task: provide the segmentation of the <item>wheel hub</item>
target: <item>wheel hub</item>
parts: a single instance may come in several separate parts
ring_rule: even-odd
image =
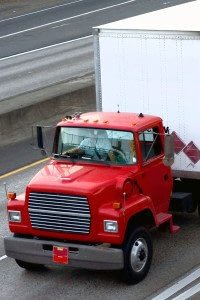
[[[135,272],[140,272],[145,266],[147,261],[148,255],[148,249],[146,241],[142,238],[138,238],[134,243],[132,247],[130,256],[131,260],[131,265],[132,267]]]

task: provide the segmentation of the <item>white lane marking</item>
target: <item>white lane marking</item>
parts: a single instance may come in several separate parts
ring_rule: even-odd
[[[19,18],[23,17],[28,16],[42,12],[50,10],[61,7],[66,6],[80,2],[82,2],[85,0],[79,0],[75,1],[64,4],[51,7],[37,11],[32,12],[30,13],[17,16],[14,17],[1,20],[0,19],[0,23],[3,22],[10,20]]]
[[[176,297],[171,300],[184,300],[188,299],[192,296],[200,292],[200,283],[198,283],[198,284],[189,289]]]
[[[60,43],[40,48],[25,52],[21,53],[6,57],[0,59],[0,62],[11,58],[15,58],[19,56],[25,55],[26,54],[30,54],[35,52],[44,50],[59,46],[59,45],[63,45],[71,43],[78,41],[84,40],[85,39],[93,37],[91,36],[93,35],[88,35],[90,36],[87,36],[75,39]]]
[[[2,260],[7,258],[7,256],[5,255],[1,257],[0,256],[0,261],[2,261]]]
[[[150,300],[160,300],[160,299],[164,300],[175,294],[175,293],[179,291],[186,286],[195,280],[200,277],[200,268],[199,268],[184,278],[180,280],[173,285],[168,288],[155,297]]]
[[[84,16],[92,14],[97,12],[102,11],[116,7],[125,5],[126,4],[131,3],[137,1],[135,0],[131,0],[121,3],[110,6],[105,7],[100,9],[94,10],[81,14],[59,20],[48,23],[41,25],[30,28],[16,32],[2,36],[0,38],[1,39],[16,35],[27,32],[41,28],[46,27],[51,25],[60,23],[64,21],[70,20]]]
[[[52,29],[56,29],[57,28],[67,26],[71,24],[69,23],[65,23],[63,24],[51,27]]]

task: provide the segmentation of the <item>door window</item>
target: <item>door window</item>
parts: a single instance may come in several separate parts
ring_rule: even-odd
[[[142,153],[142,157],[144,162],[148,161],[148,160],[153,158],[159,155],[163,152],[163,149],[159,133],[159,131],[158,127],[154,127],[144,131],[139,134],[139,139],[141,147]]]

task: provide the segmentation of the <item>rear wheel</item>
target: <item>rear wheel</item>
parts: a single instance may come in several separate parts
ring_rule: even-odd
[[[20,267],[30,271],[41,271],[45,270],[45,269],[44,265],[31,263],[22,261],[17,259],[15,259],[16,262]]]
[[[131,233],[127,242],[123,249],[124,253],[124,271],[123,269],[125,281],[130,284],[135,284],[139,282],[145,278],[150,268],[152,259],[153,250],[151,238],[149,233],[144,227],[140,227],[135,229],[133,229],[135,230]]]

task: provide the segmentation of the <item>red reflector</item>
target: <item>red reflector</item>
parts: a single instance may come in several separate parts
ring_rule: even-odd
[[[69,253],[68,248],[53,246],[53,262],[61,264],[68,264]]]

